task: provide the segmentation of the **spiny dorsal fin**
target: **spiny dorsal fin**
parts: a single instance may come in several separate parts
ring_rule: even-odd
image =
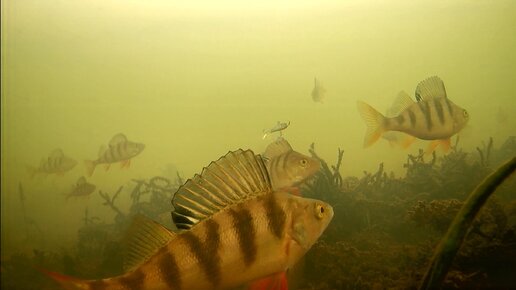
[[[447,97],[445,87],[443,81],[437,76],[433,76],[420,82],[417,87],[415,93],[416,99],[418,102],[422,100],[428,100],[434,98],[443,97]]]
[[[265,151],[264,156],[265,158],[269,160],[276,157],[293,150],[287,140],[281,137],[280,137],[275,140],[275,141],[268,145]]]
[[[84,176],[80,176],[82,177],[79,177],[76,183],[77,187],[78,186],[85,184],[87,183],[85,182],[87,182],[85,177]]]
[[[63,150],[58,148],[58,149],[53,150],[50,154],[49,157],[51,159],[58,158],[62,158],[64,155],[63,151],[61,151]]]
[[[128,271],[138,266],[147,260],[152,256],[160,249],[173,239],[176,234],[170,231],[158,223],[138,213],[134,218],[131,225],[128,230],[127,233],[126,256],[124,260],[124,270]]]
[[[118,134],[117,134],[110,140],[109,145],[111,147],[113,147],[120,143],[127,142],[127,139],[125,135],[121,133],[120,133]]]
[[[188,229],[202,220],[209,217],[228,206],[238,203],[253,197],[266,194],[272,192],[270,180],[262,157],[254,154],[251,150],[244,151],[240,149],[236,151],[229,152],[224,156],[206,166],[200,175],[196,174],[192,179],[187,180],[185,184],[179,188],[172,199],[172,203],[175,209],[172,213],[172,217],[177,227],[181,229]]]
[[[397,116],[406,109],[410,106],[415,103],[405,91],[400,91],[398,94],[391,107],[387,112],[386,117],[395,117]]]

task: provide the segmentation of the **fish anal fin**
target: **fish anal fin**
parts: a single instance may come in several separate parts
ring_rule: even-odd
[[[109,146],[112,147],[113,147],[120,143],[127,142],[127,138],[124,134],[120,133],[119,133],[112,137],[112,138],[109,143]]]
[[[417,85],[415,93],[416,98],[418,102],[422,100],[425,101],[434,98],[442,97],[446,98],[447,96],[445,88],[444,83],[438,76],[432,76],[422,81]]]
[[[386,130],[383,125],[385,117],[380,113],[372,107],[364,102],[358,101],[357,104],[358,110],[367,127],[366,132],[364,139],[364,147],[368,147],[375,143]]]
[[[406,135],[399,141],[399,146],[400,144],[401,148],[406,149],[412,145],[416,139],[414,136]]]
[[[278,137],[275,141],[268,145],[264,153],[264,157],[268,159],[271,159],[293,150],[291,146],[288,142],[287,140],[282,137]]]
[[[286,272],[280,272],[270,276],[251,282],[248,287],[247,290],[288,290],[288,282]]]
[[[138,266],[142,263],[147,260],[159,250],[172,240],[177,235],[160,224],[138,213],[134,218],[127,232],[125,242],[126,257],[124,260],[124,269],[128,271]]]

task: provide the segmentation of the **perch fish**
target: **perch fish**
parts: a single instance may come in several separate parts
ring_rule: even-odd
[[[331,206],[319,200],[303,198],[279,191],[273,191],[262,158],[249,150],[237,150],[228,154],[204,168],[201,174],[195,176],[178,189],[172,201],[174,207],[173,216],[176,223],[183,223],[191,228],[174,234],[156,222],[141,218],[135,219],[131,228],[133,238],[129,240],[129,259],[126,259],[128,271],[120,276],[97,280],[82,280],[51,272],[45,272],[66,289],[101,290],[153,289],[200,290],[230,289],[264,277],[284,277],[284,273],[306,253],[317,240],[332,220],[333,210]]]
[[[322,85],[317,79],[318,78],[314,78],[314,87],[311,93],[312,98],[314,102],[318,102],[323,103],[323,99],[324,99],[326,94],[326,90]]]
[[[286,139],[279,137],[277,140],[268,145],[264,154],[267,170],[271,179],[272,186],[273,190],[286,189],[296,186],[315,174],[320,168],[320,162],[316,159],[302,154],[293,150],[291,146]]]
[[[97,187],[93,184],[87,182],[85,177],[81,176],[77,181],[72,190],[66,197],[66,199],[73,197],[87,196],[94,192],[96,188]]]
[[[32,178],[37,174],[45,174],[43,175],[52,174],[62,175],[66,172],[69,171],[75,167],[77,163],[77,161],[69,157],[65,156],[61,149],[54,149],[47,158],[43,158],[40,163],[39,167],[35,168],[30,166],[26,166],[28,171]]]
[[[270,129],[268,130],[264,130],[263,133],[264,131],[263,139],[264,139],[269,135],[275,132],[280,132],[280,136],[282,135],[282,131],[286,129],[290,124],[290,121],[286,122],[282,122],[278,121],[276,125]]]
[[[454,103],[447,97],[443,81],[437,76],[433,76],[419,83],[416,89],[416,102],[407,96],[400,100],[400,105],[403,109],[399,115],[391,118],[386,117],[364,102],[358,101],[358,109],[367,126],[367,129],[364,141],[364,147],[370,146],[384,133],[390,131],[398,131],[403,132],[420,139],[427,140],[432,140],[426,152],[431,153],[440,143],[447,151],[450,147],[450,138],[464,128],[469,119],[469,115],[467,111]]]
[[[128,141],[125,135],[120,133],[114,136],[109,143],[109,147],[101,146],[98,155],[98,159],[94,160],[85,160],[85,167],[86,167],[88,176],[92,176],[93,173],[97,165],[102,164],[106,164],[106,170],[108,170],[111,164],[121,162],[121,167],[129,167],[131,159],[139,154],[144,150],[145,144]]]

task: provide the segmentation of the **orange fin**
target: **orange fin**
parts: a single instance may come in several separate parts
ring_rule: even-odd
[[[248,290],[288,290],[288,284],[286,272],[280,272],[261,279],[255,281],[250,284]]]
[[[442,148],[444,152],[448,152],[450,150],[451,146],[451,139],[449,138],[447,139],[440,140],[441,142],[440,141],[441,148]]]
[[[413,144],[416,138],[412,136],[408,135],[400,142],[400,146],[404,149],[407,149],[412,144]]]
[[[86,287],[88,286],[89,282],[85,280],[83,280],[62,274],[55,272],[50,271],[37,267],[35,267],[38,271],[53,279],[55,281],[64,289],[70,290],[81,289],[87,289]]]
[[[428,154],[432,154],[433,152],[437,147],[437,146],[441,145],[444,152],[448,152],[451,146],[451,141],[449,137],[448,139],[432,140],[428,146],[426,152],[424,153]]]

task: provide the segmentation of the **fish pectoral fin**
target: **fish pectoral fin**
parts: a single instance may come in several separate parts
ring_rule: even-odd
[[[284,271],[285,272],[280,272],[254,281],[250,283],[248,289],[246,290],[288,290],[288,282],[286,272]]]
[[[143,262],[147,260],[152,256],[160,249],[172,240],[177,235],[157,222],[142,215],[138,214],[134,218],[131,225],[128,230],[126,244],[126,257],[124,260],[124,269],[128,271],[138,266]]]

